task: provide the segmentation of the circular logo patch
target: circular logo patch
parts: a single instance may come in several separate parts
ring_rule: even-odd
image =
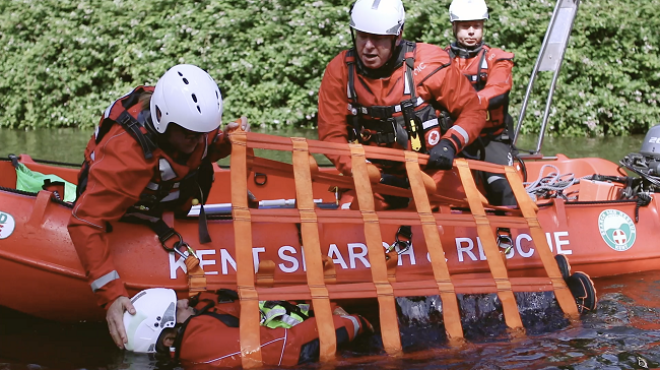
[[[431,131],[429,134],[429,138],[428,140],[430,145],[437,145],[440,140],[440,135],[438,131]]]
[[[608,246],[617,251],[625,251],[629,249],[633,246],[636,239],[636,228],[634,222],[626,213],[613,209],[606,209],[600,213],[598,220],[598,226],[601,236]]]
[[[13,233],[15,226],[15,222],[13,216],[4,212],[0,212],[0,239],[4,239],[8,237]]]

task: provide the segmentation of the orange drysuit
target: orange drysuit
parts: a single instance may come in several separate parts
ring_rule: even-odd
[[[140,96],[153,91],[153,87],[140,86],[127,95],[112,104],[106,111],[96,132],[89,142],[85,152],[85,162],[79,176],[79,186],[82,190],[74,206],[68,227],[69,233],[92,289],[97,294],[99,305],[104,306],[121,296],[129,296],[110,257],[107,233],[112,224],[128,214],[147,214],[151,217],[159,217],[158,213],[167,210],[185,212],[190,208],[193,198],[200,198],[197,174],[203,163],[209,164],[230,154],[231,145],[225,136],[217,129],[203,136],[193,153],[186,158],[171,153],[167,153],[157,146],[157,135],[149,132],[143,123],[150,118],[148,109],[144,111]]]
[[[203,365],[211,367],[234,367],[241,366],[241,356],[239,328],[240,312],[240,302],[228,300],[224,303],[218,303],[218,297],[215,293],[201,293],[197,304],[193,298],[190,303],[198,310],[198,314],[187,320],[182,326],[175,342],[176,354],[181,360],[193,362],[197,368]],[[316,324],[316,318],[312,317],[289,329],[260,327],[260,335],[262,358],[265,366],[293,366],[303,363],[318,360],[319,354],[319,336]],[[369,325],[364,318],[358,315],[339,316],[332,315],[336,332],[337,344],[341,345],[351,341]]]
[[[496,48],[492,48],[484,44],[478,52],[468,55],[462,55],[455,46],[450,46],[445,49],[453,59],[452,63],[458,67],[473,85],[479,96],[482,107],[488,110],[488,119],[484,130],[481,134],[494,136],[499,135],[505,128],[509,102],[509,94],[512,87],[512,74],[514,54]]]
[[[418,151],[426,153],[442,139],[449,139],[458,153],[478,137],[485,124],[486,112],[473,88],[460,71],[452,66],[448,53],[437,46],[421,43],[416,44],[403,40],[395,50],[398,56],[389,76],[369,76],[369,72],[362,69],[354,49],[341,52],[327,66],[319,92],[318,132],[320,140],[344,143],[355,140],[365,144],[417,150],[410,143],[415,134],[407,123],[410,119],[403,120],[404,102],[411,101],[422,140],[422,148]],[[351,175],[351,161],[350,156],[327,156],[344,175]],[[453,127],[441,127],[441,111],[448,111],[454,122]],[[392,171],[385,169],[385,173],[400,172],[400,167]],[[406,74],[408,69],[412,82]]]

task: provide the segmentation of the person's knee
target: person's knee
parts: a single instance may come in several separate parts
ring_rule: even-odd
[[[517,205],[516,199],[510,186],[506,179],[504,177],[496,175],[489,175],[487,178],[487,184],[486,188],[487,192],[487,199],[491,205],[500,206],[513,206]]]

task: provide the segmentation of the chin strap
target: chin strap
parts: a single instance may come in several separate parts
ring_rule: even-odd
[[[453,59],[457,56],[461,58],[469,59],[474,57],[478,55],[481,51],[484,45],[483,41],[478,45],[472,48],[467,48],[461,45],[456,41],[450,44],[450,49],[451,59]]]

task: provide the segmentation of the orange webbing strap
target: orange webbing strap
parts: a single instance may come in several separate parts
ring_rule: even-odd
[[[405,155],[406,162],[405,164],[418,215],[421,222],[427,248],[430,256],[434,277],[438,286],[442,303],[443,315],[446,331],[451,344],[454,345],[460,345],[463,341],[463,335],[458,304],[453,283],[452,283],[435,218],[432,214],[430,204],[423,181],[418,159],[418,153],[406,150]]]
[[[192,255],[190,255],[185,259],[185,264],[187,269],[189,292],[189,298],[201,292],[206,291],[206,287],[207,283],[205,275],[203,270],[199,264],[199,259]]]
[[[500,254],[495,235],[488,220],[483,206],[480,199],[479,192],[474,181],[468,162],[463,158],[457,158],[455,161],[470,207],[471,212],[475,220],[477,232],[483,247],[487,261],[498,290],[498,296],[502,304],[505,321],[508,327],[514,330],[513,334],[515,335],[524,333],[524,330],[514,295],[512,291],[505,264]]]
[[[505,166],[505,172],[520,209],[528,224],[532,238],[548,276],[552,282],[555,295],[560,306],[565,314],[574,319],[579,316],[576,303],[562,276],[548,244],[546,239],[545,234],[541,228],[536,215],[537,208],[525,190],[518,174],[513,167]]]
[[[382,244],[382,237],[378,218],[375,212],[374,197],[368,175],[364,148],[358,144],[349,144],[352,162],[352,170],[359,207],[363,218],[365,236],[371,268],[372,278],[375,285],[379,304],[381,331],[384,347],[387,353],[394,356],[402,355],[402,349],[395,304],[393,288],[389,282],[385,257],[385,250]]]
[[[262,358],[260,340],[260,315],[258,297],[255,287],[254,279],[254,269],[252,247],[251,215],[247,203],[247,181],[246,134],[242,131],[236,131],[229,136],[232,145],[231,162],[231,194],[236,260],[236,275],[238,292],[240,299],[240,342],[242,357],[242,367],[247,368],[253,368],[262,366]]]
[[[320,360],[326,362],[334,359],[337,347],[335,330],[329,298],[328,291],[325,285],[323,259],[321,250],[320,239],[312,187],[310,156],[306,139],[302,138],[291,138],[293,146],[292,156],[296,194],[296,203],[300,214],[302,239],[305,250],[304,256],[307,269],[307,280],[312,298],[312,302],[318,330],[320,343]]]

